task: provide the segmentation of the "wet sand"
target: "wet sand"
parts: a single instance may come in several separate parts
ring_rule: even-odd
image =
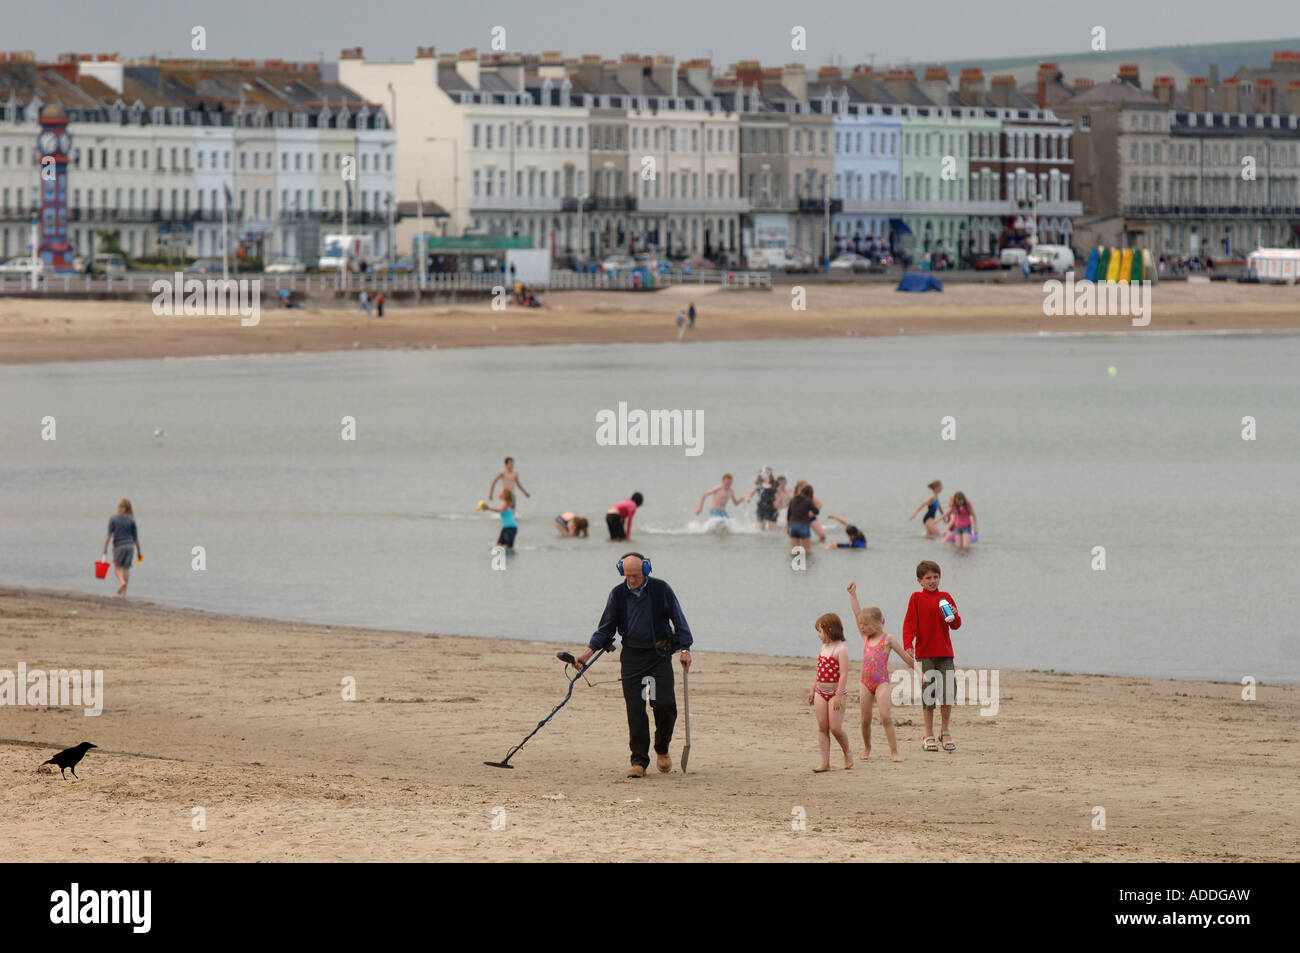
[[[48,861],[49,831],[77,829],[61,859],[96,861],[554,860],[1243,861],[1300,859],[1300,741],[1300,688],[1261,686],[1256,701],[1243,701],[1241,685],[1029,672],[1001,672],[999,711],[993,718],[959,707],[952,722],[956,753],[923,753],[918,707],[894,710],[903,763],[892,763],[877,720],[871,760],[814,777],[817,729],[806,700],[813,660],[697,652],[691,682],[692,742],[690,770],[627,780],[626,721],[618,685],[578,686],[571,701],[515,758],[510,772],[482,765],[501,758],[563,698],[566,684],[556,645],[302,625],[170,610],[107,598],[0,589],[0,669],[103,669],[104,711],[94,718],[73,707],[0,707],[0,768],[6,800],[0,815],[0,861]],[[37,766],[59,749],[85,740],[97,744],[78,768],[79,782]],[[846,720],[855,756],[861,752],[855,685]],[[595,682],[616,675],[610,659],[592,669]],[[343,701],[341,682],[355,678],[356,701]],[[671,757],[680,759],[684,727],[679,719]],[[203,809],[207,830],[193,830],[194,808]],[[1105,830],[1093,828],[1098,807],[1105,809]]]

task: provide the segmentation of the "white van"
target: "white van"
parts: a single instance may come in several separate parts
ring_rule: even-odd
[[[1028,253],[1028,260],[1031,271],[1040,272],[1049,272],[1053,274],[1063,274],[1073,269],[1075,262],[1073,251],[1067,246],[1043,244],[1038,244]]]
[[[115,278],[120,277],[125,277],[127,271],[123,255],[115,253],[99,253],[94,255],[90,267],[91,274],[102,275]]]

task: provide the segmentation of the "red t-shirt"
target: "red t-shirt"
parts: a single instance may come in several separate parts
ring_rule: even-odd
[[[912,654],[917,658],[934,658],[953,657],[954,653],[949,636],[949,629],[959,629],[962,623],[955,601],[951,595],[941,590],[933,592],[921,590],[911,594],[903,626],[903,647],[911,652],[914,642],[917,649]],[[951,623],[947,622],[939,605],[940,599],[947,599],[956,615]]]

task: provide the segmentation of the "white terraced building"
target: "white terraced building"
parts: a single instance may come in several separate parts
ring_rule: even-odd
[[[379,258],[390,254],[389,209],[396,213],[395,137],[382,104],[366,101],[339,84],[321,81],[314,65],[176,60],[124,63],[113,57],[63,56],[57,64],[39,63],[29,57],[0,61],[0,255],[26,255],[40,168],[35,146],[41,108],[56,102],[67,116],[71,143],[67,177],[68,237],[77,255],[89,257],[102,245],[101,231],[118,230],[120,246],[131,256],[220,256],[222,208],[226,204],[232,258],[237,246],[257,257],[296,256],[309,266],[317,263],[322,233],[341,231],[346,206],[350,232],[371,235]]]

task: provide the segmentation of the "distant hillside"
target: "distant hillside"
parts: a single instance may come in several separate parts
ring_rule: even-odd
[[[1076,77],[1090,78],[1097,82],[1106,82],[1116,75],[1121,63],[1139,64],[1142,87],[1148,88],[1156,75],[1172,75],[1177,86],[1183,88],[1191,76],[1208,76],[1211,65],[1217,65],[1220,77],[1227,78],[1243,66],[1259,69],[1268,68],[1275,50],[1300,50],[1300,38],[1283,38],[1258,41],[1142,48],[1137,49],[1056,53],[1014,58],[953,60],[942,62],[955,82],[963,67],[978,67],[984,70],[986,81],[992,73],[1015,75],[1018,83],[1027,83],[1035,80],[1038,63],[1058,62],[1068,86]]]

